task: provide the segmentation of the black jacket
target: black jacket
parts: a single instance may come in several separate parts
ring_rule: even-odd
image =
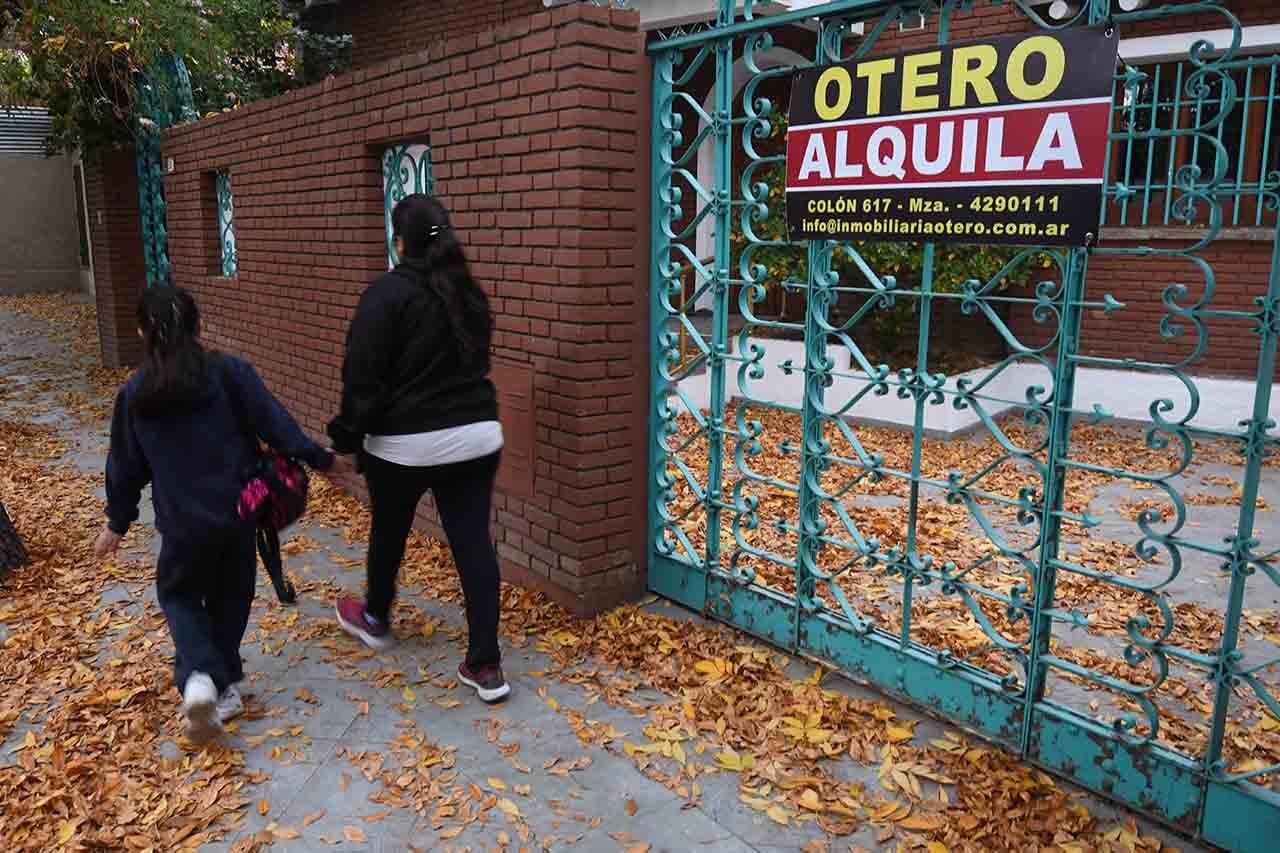
[[[347,337],[343,374],[344,385],[340,413],[328,428],[337,452],[356,453],[366,435],[407,435],[498,419],[496,391],[487,377],[490,369],[489,342],[487,337],[466,354],[458,344],[442,297],[429,286],[424,269],[407,260],[369,286],[361,297]]]
[[[109,528],[122,536],[138,517],[142,489],[151,482],[157,529],[164,535],[180,539],[231,530],[242,524],[235,509],[246,471],[253,465],[255,447],[244,427],[251,427],[270,447],[322,471],[332,465],[333,455],[306,437],[292,417],[267,389],[251,365],[229,356],[209,353],[206,366],[207,375],[200,398],[159,418],[139,418],[132,413],[131,399],[138,386],[141,374],[136,372],[118,393],[114,410],[106,472],[107,513]],[[228,394],[238,395],[240,416]]]

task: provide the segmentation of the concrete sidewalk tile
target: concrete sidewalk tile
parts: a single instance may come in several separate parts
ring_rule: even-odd
[[[811,839],[825,839],[826,835],[815,822],[783,826],[776,823],[763,812],[756,812],[741,802],[739,791],[739,777],[735,774],[712,774],[699,778],[702,796],[698,810],[710,820],[721,826],[754,847],[777,847],[795,850]]]
[[[650,844],[649,853],[749,853],[754,847],[725,826],[718,823],[697,809],[685,809],[678,803],[674,803],[659,811],[630,817],[624,816],[588,835],[574,850],[622,850],[632,844]]]
[[[356,705],[345,698],[352,688],[348,683],[330,678],[307,678],[304,674],[284,672],[267,681],[254,684],[249,688],[259,706],[266,711],[267,728],[274,726],[289,728],[301,724],[305,734],[313,738],[339,738],[346,734],[359,713]]]
[[[346,756],[334,756],[308,780],[306,796],[295,800],[277,819],[280,826],[298,831],[303,835],[301,839],[277,842],[272,849],[295,850],[319,849],[343,851],[363,851],[404,850],[408,847],[388,843],[389,838],[404,840],[412,837],[420,820],[412,810],[383,805],[369,799],[383,791],[381,780],[370,781]],[[367,840],[363,843],[348,840],[343,830],[348,827],[353,828]],[[309,826],[304,825],[308,816],[321,815]],[[335,846],[322,841],[321,837],[341,842]]]
[[[320,771],[321,764],[318,760],[291,765],[261,765],[252,768],[269,774],[270,778],[262,784],[245,788],[240,794],[250,803],[243,813],[243,819],[227,832],[227,838],[221,842],[204,845],[201,849],[202,853],[219,853],[231,849],[237,839],[256,833],[274,823],[280,823],[293,803],[304,796],[308,789],[310,780]],[[267,815],[260,814],[259,803],[267,802]]]

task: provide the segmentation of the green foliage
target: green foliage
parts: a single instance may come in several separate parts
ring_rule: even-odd
[[[766,289],[784,286],[786,282],[807,281],[807,253],[802,245],[788,243],[785,216],[785,162],[779,161],[756,172],[751,183],[766,185],[769,213],[764,222],[747,222],[752,236],[766,244],[753,246],[739,220],[730,239],[735,273],[742,274],[741,261],[746,251],[750,267],[762,266],[765,272],[763,282]],[[871,287],[869,280],[851,257],[855,252],[879,278],[894,277],[898,289],[917,289],[923,281],[924,248],[922,243],[851,241],[839,244],[833,252],[832,265],[843,287]],[[1018,253],[1018,248],[1005,246],[941,244],[935,248],[933,292],[959,293],[967,281],[976,280],[985,283],[999,273]],[[896,300],[893,306],[876,310],[869,320],[872,330],[884,348],[895,347],[908,324],[917,300],[906,298]],[[1016,269],[996,290],[1024,283],[1032,268],[1048,265],[1046,260],[1036,258]],[[772,135],[756,150],[779,151],[786,132],[786,121],[774,116]],[[759,196],[759,186],[752,190]]]
[[[240,103],[271,96],[308,82],[303,72],[303,56],[322,74],[340,70],[346,61],[350,38],[311,33],[300,27],[300,3],[283,4],[278,0],[0,0],[0,31],[5,34],[0,51],[0,103],[41,103],[51,108],[55,131],[49,147],[56,150],[78,145],[92,147],[130,141],[135,127],[138,75],[162,56],[181,56],[190,73],[197,112],[204,113],[237,107]]]

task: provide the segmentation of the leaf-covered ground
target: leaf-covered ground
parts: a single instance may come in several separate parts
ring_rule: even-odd
[[[1094,468],[1073,467],[1066,478],[1053,605],[1055,616],[1048,698],[1082,714],[1198,758],[1207,747],[1216,684],[1204,659],[1221,647],[1231,576],[1220,553],[1237,531],[1244,471],[1237,441],[1156,433],[1136,427],[1077,423],[1071,429],[1068,459]],[[1044,482],[1029,460],[1019,458],[984,430],[959,440],[924,439],[920,456],[914,537],[910,537],[913,457],[909,433],[862,425],[842,430],[826,425],[831,466],[820,474],[822,542],[815,561],[832,579],[818,582],[815,595],[831,610],[983,668],[1022,689],[1023,669],[1012,649],[1027,652],[1037,564],[1045,549],[1038,513]],[[723,453],[721,563],[761,586],[794,595],[799,523],[800,417],[768,407],[739,402],[729,407]],[[1272,454],[1264,465],[1254,527],[1255,554],[1271,556],[1247,578],[1238,648],[1246,666],[1256,667],[1259,691],[1241,682],[1233,690],[1223,756],[1231,773],[1251,773],[1280,765],[1280,720],[1267,702],[1280,696],[1280,567],[1272,508],[1280,499],[1280,456]],[[668,508],[688,542],[668,536],[677,559],[698,560],[706,546],[707,521],[691,482],[706,491],[709,445],[693,416],[683,414],[665,444],[679,450],[667,471],[673,482]],[[1007,417],[1000,425],[1009,442],[1042,464],[1046,458],[1047,429]],[[893,556],[911,547],[924,563],[909,585]],[[953,481],[981,492],[968,503],[947,487]],[[862,557],[860,543],[874,543],[877,560]],[[1253,776],[1254,784],[1273,785],[1277,773]]]
[[[61,296],[0,301],[0,499],[17,520],[34,562],[0,582],[0,819],[9,850],[335,849],[648,850],[1162,850],[1170,839],[993,748],[722,628],[652,602],[577,621],[532,592],[503,588],[507,664],[518,693],[503,710],[481,708],[452,677],[462,637],[460,592],[446,548],[417,534],[411,541],[397,616],[402,642],[388,655],[359,650],[335,628],[329,608],[338,589],[359,589],[368,513],[328,482],[319,482],[310,517],[285,548],[303,601],[285,609],[261,585],[245,647],[253,694],[247,714],[222,744],[195,751],[181,741],[169,671],[171,648],[151,591],[153,539],[135,532],[123,557],[101,564],[88,553],[101,513],[100,473],[107,413],[121,375],[96,368],[96,324],[91,308]],[[964,652],[995,669],[1002,661],[984,651],[972,615],[942,595],[923,595],[912,608],[911,637]],[[1102,597],[1083,636],[1098,638],[1060,651],[1128,666],[1106,641],[1140,603]],[[923,513],[929,546],[940,554],[979,548],[969,525],[943,502],[929,501]],[[861,570],[840,577],[857,604],[892,629],[898,580]],[[1233,735],[1234,761],[1274,760],[1270,719],[1254,714]],[[901,496],[883,484],[866,495],[866,517],[888,548],[898,528]],[[1127,562],[1123,545],[1079,534],[1080,558],[1119,572],[1144,570]],[[1177,617],[1193,644],[1211,640],[1214,610],[1197,599]],[[1203,684],[1166,680],[1161,689],[1193,706],[1203,700]],[[1273,611],[1258,608],[1247,621],[1250,637],[1276,631]],[[785,588],[788,578],[760,561],[759,579]],[[1204,720],[1177,714],[1192,739]],[[1091,693],[1068,681],[1061,690],[1086,702]],[[900,453],[901,437],[881,436],[884,451]],[[1070,594],[1087,603],[1102,592],[1084,586]],[[1206,493],[1230,488],[1206,481]],[[761,540],[782,552],[785,541]]]

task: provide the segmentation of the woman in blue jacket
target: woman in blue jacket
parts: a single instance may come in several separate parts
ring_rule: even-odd
[[[115,403],[106,471],[107,522],[94,547],[100,557],[114,552],[138,515],[142,489],[151,483],[156,526],[163,538],[157,568],[157,595],[175,646],[175,684],[182,693],[188,736],[199,744],[221,733],[222,723],[244,711],[237,685],[244,677],[239,648],[246,629],[255,588],[257,559],[253,524],[240,520],[236,506],[245,475],[253,465],[258,437],[278,451],[324,471],[332,465],[334,455],[306,437],[282,405],[270,394],[250,364],[205,350],[199,340],[199,312],[194,300],[186,290],[166,287],[147,290],[140,302],[136,318],[146,353],[145,363],[120,390]]]

